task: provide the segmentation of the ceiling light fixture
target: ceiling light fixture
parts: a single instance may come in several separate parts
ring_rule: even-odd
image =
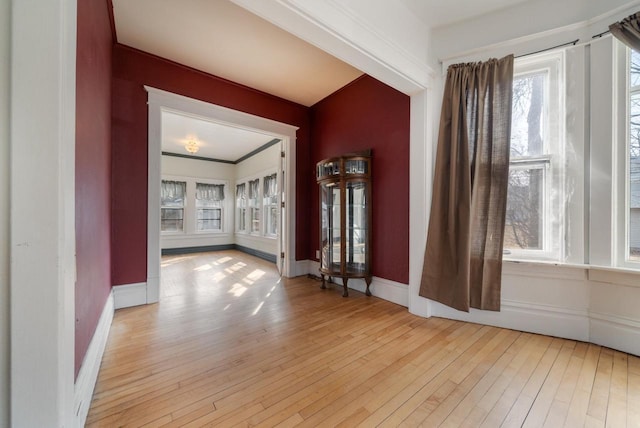
[[[198,152],[199,148],[195,140],[190,140],[186,143],[185,148],[189,153],[194,154]]]

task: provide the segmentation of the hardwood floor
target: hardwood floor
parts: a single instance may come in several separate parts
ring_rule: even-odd
[[[401,426],[498,427],[583,426],[640,427],[640,358],[586,343],[437,318],[426,319],[413,316],[403,307],[353,291],[344,299],[338,286],[321,291],[319,282],[311,278],[280,279],[272,264],[235,251],[163,257],[161,303],[116,311],[87,422],[88,426],[174,427],[227,426],[263,426],[392,427]]]

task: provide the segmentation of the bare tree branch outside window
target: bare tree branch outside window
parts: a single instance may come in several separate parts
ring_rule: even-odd
[[[512,165],[510,169],[505,232],[505,248],[536,249],[543,249],[543,216],[544,170],[546,164],[527,163],[520,166],[517,162],[530,157],[539,157],[544,154],[543,128],[544,124],[544,91],[547,74],[542,72],[514,78],[513,93],[511,152]]]

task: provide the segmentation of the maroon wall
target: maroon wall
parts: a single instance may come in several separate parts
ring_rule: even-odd
[[[315,169],[315,163],[326,158],[372,148],[372,220],[373,224],[372,247],[372,269],[375,276],[403,283],[408,283],[409,197],[409,156],[410,98],[369,76],[365,75],[311,107],[313,143],[311,165]],[[311,231],[318,231],[318,186],[312,176],[311,217]],[[319,248],[319,233],[311,232],[309,254],[315,255],[315,250]]]
[[[77,278],[75,292],[75,370],[77,375],[111,288],[110,231],[111,203],[110,185],[111,181],[111,87],[112,37],[107,4],[104,0],[78,1],[77,16],[76,110],[76,248]]]
[[[142,282],[146,281],[147,179],[147,94],[142,85],[145,85],[300,127],[297,133],[296,158],[298,179],[296,195],[298,209],[296,219],[296,260],[308,259],[308,234],[309,179],[310,170],[309,111],[307,107],[278,98],[122,45],[115,44],[113,52],[112,159],[113,180],[112,185],[112,272],[114,285]]]

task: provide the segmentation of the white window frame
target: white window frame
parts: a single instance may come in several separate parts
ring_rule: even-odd
[[[616,62],[617,72],[614,76],[614,98],[617,109],[616,128],[614,132],[616,135],[614,149],[614,164],[613,171],[615,191],[614,205],[616,208],[615,223],[615,241],[613,263],[618,267],[634,269],[640,269],[640,260],[630,260],[630,164],[629,160],[630,138],[630,104],[632,92],[640,93],[640,86],[632,88],[630,80],[631,49],[614,39],[614,57]]]
[[[262,190],[263,180],[259,177],[247,180],[248,192],[248,223],[247,221],[248,229],[248,234],[256,236],[262,236],[262,213],[259,211],[262,211]],[[252,198],[250,182],[258,181],[257,190],[257,194]],[[254,211],[258,209],[257,218],[258,219],[254,220]],[[253,228],[254,221],[258,221],[257,230]]]
[[[235,233],[240,234],[248,234],[247,225],[247,221],[248,189],[248,181],[242,181],[236,182],[235,187],[234,194],[235,224]],[[237,193],[237,186],[244,184],[245,188],[245,193],[247,197],[245,200],[245,206],[241,207],[238,202]],[[241,220],[244,220],[244,228],[240,229]],[[241,210],[244,212],[241,215]]]
[[[227,181],[198,178],[196,178],[193,183],[193,211],[194,233],[199,235],[208,234],[219,234],[225,232],[225,226],[226,218],[225,211],[228,204],[229,192]],[[223,185],[223,191],[225,196],[221,203],[220,207],[213,207],[220,209],[220,229],[215,229],[197,230],[197,212],[198,210],[196,194],[197,184],[202,184]],[[209,207],[204,209],[210,209]]]
[[[541,249],[523,249],[505,248],[504,260],[531,260],[564,261],[566,249],[564,236],[567,218],[565,210],[565,158],[565,131],[564,127],[565,109],[565,51],[556,51],[516,59],[514,63],[514,78],[542,71],[548,72],[548,78],[544,90],[545,103],[543,108],[544,120],[547,125],[543,132],[544,149],[541,156],[510,159],[510,169],[529,169],[533,166],[544,170],[543,178],[542,225],[542,234],[543,244]]]
[[[263,231],[264,237],[271,239],[275,239],[278,235],[277,225],[275,232],[271,233],[268,229],[269,229],[269,213],[271,208],[275,208],[276,224],[278,224],[278,216],[279,210],[278,203],[278,199],[277,195],[281,192],[279,178],[277,173],[278,172],[274,170],[273,172],[265,174],[261,179],[262,199],[262,217]],[[264,186],[265,178],[272,176],[273,174],[276,177],[277,189],[274,202],[268,201],[267,200],[264,194]]]
[[[185,182],[185,195],[182,207],[163,206],[161,201],[160,211],[162,212],[162,209],[182,209],[183,213],[182,222],[183,220],[182,230],[176,230],[166,231],[162,230],[162,213],[160,213],[160,227],[161,235],[165,236],[178,235],[183,235],[186,233],[187,217],[188,193],[188,183],[185,179],[167,176],[163,176],[161,181],[166,181]]]
[[[162,175],[161,179],[164,180],[186,182],[186,195],[184,203],[183,224],[183,231],[161,231],[161,236],[167,237],[210,236],[216,236],[229,233],[229,226],[226,220],[229,216],[225,213],[230,209],[231,203],[229,199],[229,183],[227,180],[193,177],[166,175]],[[222,203],[221,220],[221,229],[217,230],[208,230],[200,231],[196,230],[197,218],[196,193],[196,183],[213,184],[224,185],[225,198]]]

